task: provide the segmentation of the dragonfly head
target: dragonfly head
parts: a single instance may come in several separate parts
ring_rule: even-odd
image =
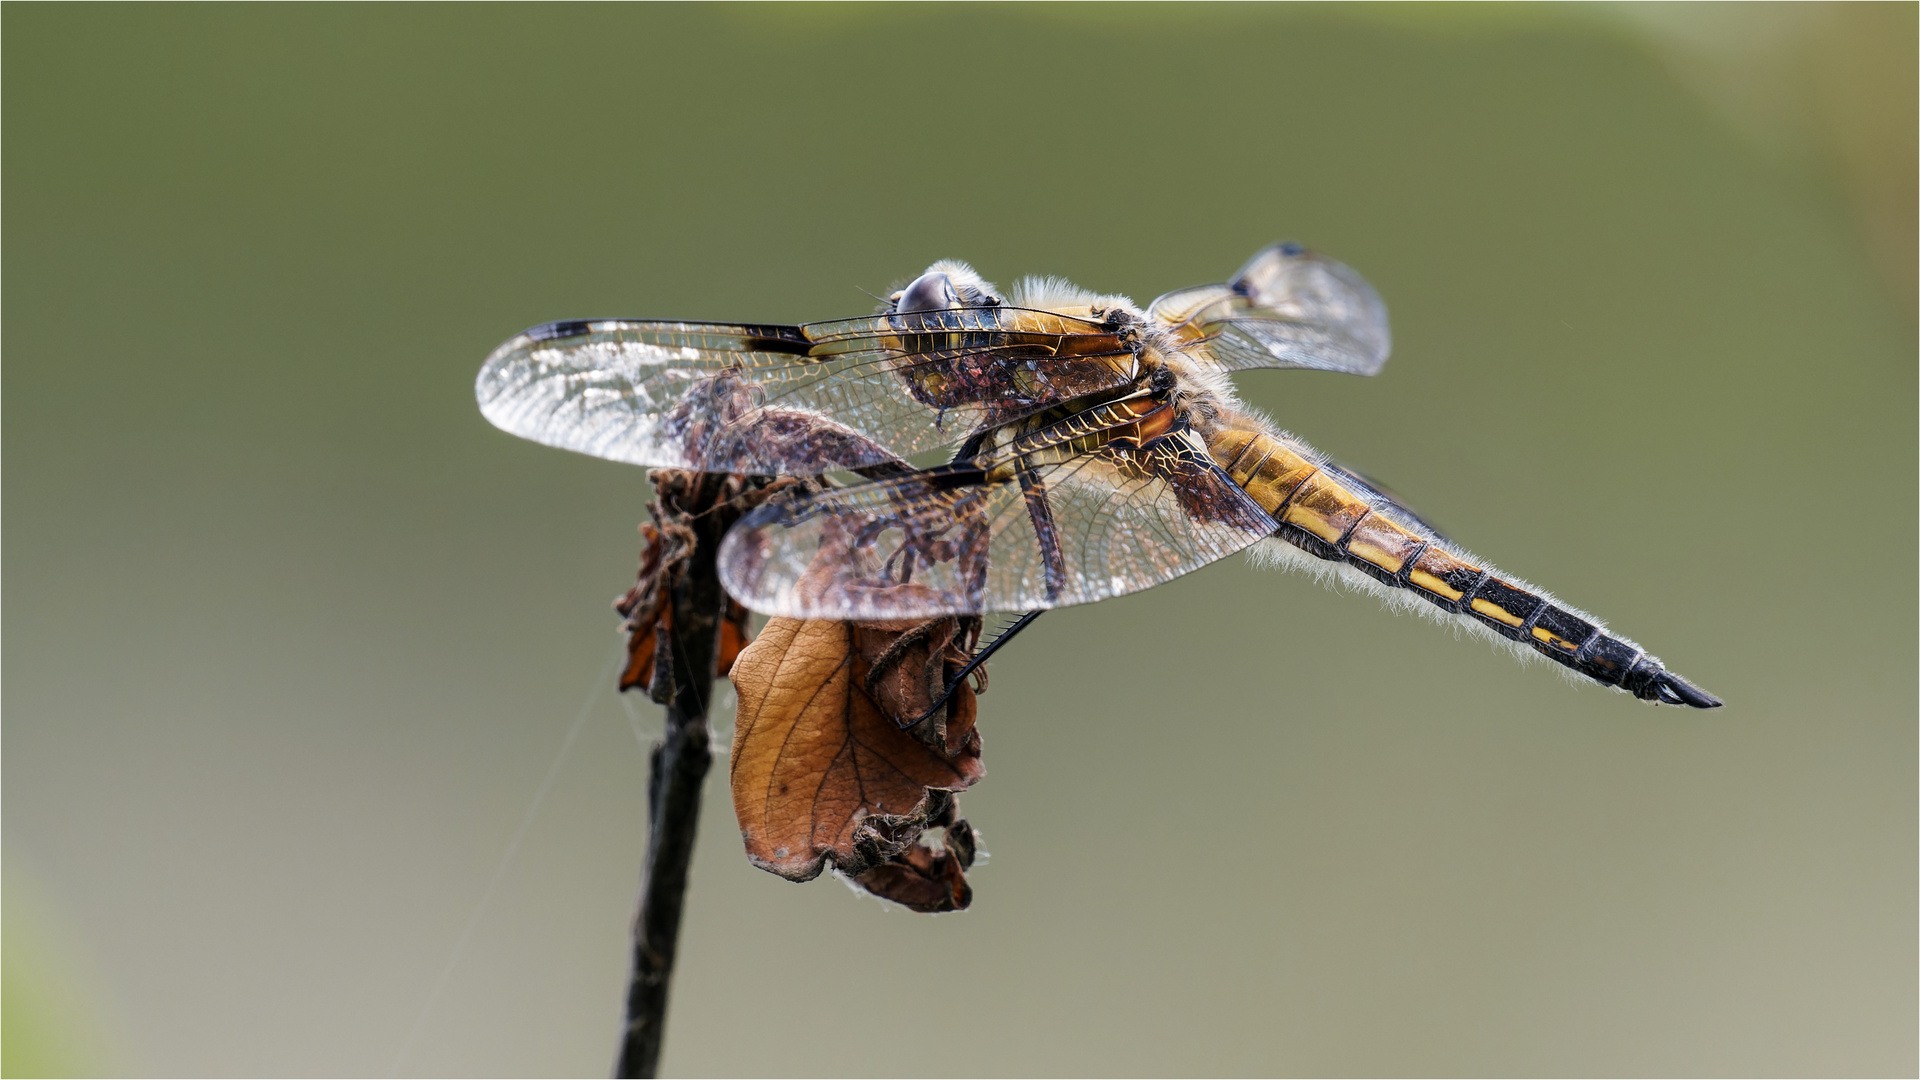
[[[945,310],[966,307],[997,307],[1003,303],[994,286],[984,280],[967,264],[953,260],[943,260],[934,264],[922,275],[888,297],[892,313]]]
[[[937,271],[923,274],[891,297],[895,313],[949,309],[962,306],[958,294],[949,275]]]

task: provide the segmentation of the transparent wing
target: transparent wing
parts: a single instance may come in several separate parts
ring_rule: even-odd
[[[1256,254],[1228,284],[1195,287],[1165,294],[1150,304],[1149,314],[1225,369],[1306,368],[1366,375],[1376,374],[1386,362],[1391,343],[1386,310],[1378,295],[1358,274],[1341,263],[1291,243],[1277,243]]]
[[[1275,523],[1215,465],[1198,438],[1182,428],[1140,446],[1124,438],[1045,466],[1010,468],[949,465],[905,477],[816,494],[753,511],[729,532],[719,555],[722,582],[743,604],[766,613],[830,619],[917,619],[940,614],[1043,609],[1091,602],[1148,588],[1232,554],[1275,532]]]
[[[1007,422],[1079,396],[1126,385],[1136,374],[1133,354],[1117,330],[1087,320],[1018,308],[964,308],[886,315],[796,326],[613,320],[559,322],[532,328],[498,347],[481,368],[475,390],[483,415],[504,430],[546,444],[633,464],[756,474],[813,474],[880,464],[962,441],[981,427]]]

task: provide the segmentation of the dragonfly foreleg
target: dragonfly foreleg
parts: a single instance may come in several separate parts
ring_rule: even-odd
[[[921,716],[909,723],[901,725],[902,730],[910,730],[925,722],[943,707],[957,689],[982,665],[997,651],[1047,610],[1041,609],[1024,613],[986,645],[979,648],[968,662],[947,684],[943,692]]]

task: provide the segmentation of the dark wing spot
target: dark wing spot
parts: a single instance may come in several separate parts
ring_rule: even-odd
[[[950,490],[963,487],[976,486],[985,482],[986,474],[984,470],[974,466],[953,464],[934,468],[923,472],[924,481],[934,490]]]
[[[591,323],[587,320],[562,320],[545,323],[531,328],[525,332],[525,336],[536,342],[584,336],[590,333]]]
[[[749,350],[763,352],[806,356],[813,346],[798,326],[763,324],[749,324],[738,328]]]

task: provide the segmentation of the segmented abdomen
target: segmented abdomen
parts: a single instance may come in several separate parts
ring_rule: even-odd
[[[1538,652],[1602,684],[1622,689],[1642,699],[1711,709],[1722,702],[1666,670],[1659,660],[1631,642],[1610,634],[1587,619],[1469,560],[1405,510],[1352,478],[1318,462],[1305,447],[1291,447],[1263,431],[1231,430],[1218,433],[1208,443],[1216,462],[1280,524],[1276,536],[1317,557],[1354,566],[1386,586],[1408,590],[1445,611],[1472,618],[1507,639],[1526,643]]]

